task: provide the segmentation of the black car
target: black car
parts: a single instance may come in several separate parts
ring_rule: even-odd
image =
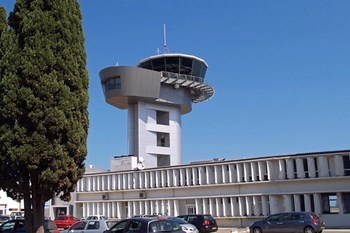
[[[0,233],[5,233],[3,232],[10,233],[24,233],[26,232],[25,227],[25,220],[23,219],[12,219],[0,225]],[[57,227],[53,221],[51,220],[45,220],[44,225],[44,232],[47,233],[59,233],[59,231]]]
[[[218,231],[218,226],[215,219],[209,214],[193,214],[189,215],[182,215],[178,216],[178,217],[183,219],[188,222],[196,226],[200,233],[205,233],[214,232]]]
[[[154,233],[159,232],[159,233],[163,232],[170,233],[183,233],[182,228],[179,224],[174,221],[166,219],[156,218],[129,218],[131,219],[126,219],[121,221],[117,223],[108,230],[104,231],[104,233],[121,233],[125,232],[140,233]]]
[[[291,212],[289,213],[280,213],[272,215],[261,221],[257,221],[253,223],[249,226],[250,233],[278,233],[282,232],[287,233],[321,233],[325,228],[325,224],[323,220],[316,214],[311,212]]]

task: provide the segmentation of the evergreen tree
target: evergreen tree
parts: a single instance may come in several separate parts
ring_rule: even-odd
[[[87,113],[89,80],[86,68],[86,57],[80,7],[76,0],[17,0],[8,20],[9,27],[4,26],[6,22],[6,13],[0,8],[0,30],[1,36],[0,53],[0,188],[6,191],[8,196],[18,200],[24,199],[26,228],[27,232],[43,232],[44,212],[45,202],[58,195],[63,200],[70,200],[70,194],[75,188],[77,182],[82,176],[84,172],[84,162],[87,152],[88,111]]]

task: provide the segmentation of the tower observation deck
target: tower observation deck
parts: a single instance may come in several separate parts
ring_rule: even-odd
[[[175,165],[180,165],[182,162],[181,115],[188,113],[192,110],[192,103],[198,103],[210,99],[214,94],[214,88],[205,82],[205,76],[208,66],[205,61],[192,55],[169,53],[149,57],[140,61],[137,66],[118,66],[108,67],[100,71],[100,78],[106,101],[108,103],[120,109],[128,109],[128,154],[137,156],[139,162],[144,161],[145,168],[152,167],[157,167]]]

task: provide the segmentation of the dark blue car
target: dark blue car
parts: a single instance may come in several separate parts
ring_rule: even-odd
[[[289,213],[280,213],[272,215],[263,220],[252,223],[249,227],[250,233],[321,233],[325,228],[325,224],[323,220],[316,214],[311,212],[291,212]]]

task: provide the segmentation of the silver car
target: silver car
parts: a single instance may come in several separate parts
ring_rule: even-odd
[[[187,233],[199,233],[199,232],[195,225],[194,225],[190,223],[189,223],[183,219],[182,218],[172,217],[167,218],[176,222],[181,226],[183,231]]]
[[[116,223],[119,221],[109,220],[86,220],[84,221],[80,221],[72,225],[67,231],[67,233],[101,233],[108,229]]]

